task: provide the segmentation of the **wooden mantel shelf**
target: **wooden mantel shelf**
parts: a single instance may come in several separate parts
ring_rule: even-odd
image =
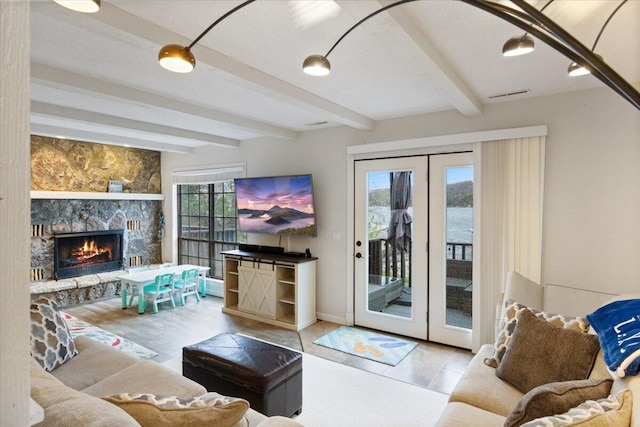
[[[48,199],[93,200],[164,200],[164,194],[133,193],[85,192],[53,191],[31,191],[31,199]]]

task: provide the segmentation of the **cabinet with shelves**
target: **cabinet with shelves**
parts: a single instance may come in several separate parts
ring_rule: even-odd
[[[243,316],[293,330],[300,330],[316,322],[316,258],[300,258],[281,255],[228,251],[224,253],[224,303],[223,312]]]
[[[224,283],[225,283],[223,295],[224,306],[237,309],[239,300],[238,296],[239,292],[238,287],[239,278],[238,267],[238,263],[234,260],[225,258],[223,268]]]

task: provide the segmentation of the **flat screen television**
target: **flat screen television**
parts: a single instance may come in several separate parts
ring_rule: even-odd
[[[287,176],[240,178],[234,180],[239,227],[239,231],[249,233],[259,233],[277,235],[294,235],[316,237],[316,222],[313,193],[312,175],[294,175]]]

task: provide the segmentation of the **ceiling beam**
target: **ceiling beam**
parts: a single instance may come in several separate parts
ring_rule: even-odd
[[[199,143],[213,144],[228,147],[238,147],[241,142],[237,140],[183,129],[128,119],[72,108],[59,106],[41,102],[31,101],[31,114],[48,117],[66,119],[89,124],[94,124],[145,133],[161,135],[164,137],[169,136],[175,139],[181,139]]]
[[[288,129],[212,109],[198,106],[156,94],[102,80],[37,63],[31,62],[31,79],[45,85],[59,88],[61,85],[69,88],[78,89],[100,95],[115,100],[122,99],[195,116],[222,123],[246,131],[257,133],[266,136],[270,136],[288,139],[296,139],[299,133]]]
[[[295,105],[302,107],[310,111],[322,113],[328,119],[357,129],[372,130],[375,126],[375,121],[367,117],[270,75],[235,60],[198,43],[193,49],[197,53],[198,61],[204,63],[226,73],[237,81],[242,81],[244,86],[270,97]],[[105,2],[101,7],[100,13],[90,14],[90,18],[96,19],[103,23],[156,44],[160,47],[170,42],[187,46],[193,41],[136,16]]]
[[[81,130],[36,123],[31,123],[30,130],[31,134],[58,138],[62,136],[66,139],[89,142],[133,147],[156,151],[164,151],[185,154],[192,154],[192,148],[176,145],[138,139],[136,138],[104,133]]]
[[[439,52],[416,24],[410,15],[401,7],[395,7],[386,11],[399,26],[425,54],[425,60],[429,70],[429,74],[435,84],[439,86],[443,89],[443,94],[447,101],[453,105],[459,112],[467,116],[478,115],[482,113],[482,104],[463,80],[454,69]],[[379,0],[378,3],[382,6],[386,6],[395,2],[390,0]]]

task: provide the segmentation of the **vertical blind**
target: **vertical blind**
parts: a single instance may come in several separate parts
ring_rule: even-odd
[[[496,301],[500,300],[508,271],[515,271],[535,282],[540,283],[541,270],[542,218],[543,200],[545,136],[540,136],[494,141],[486,141],[475,143],[474,148],[476,167],[480,176],[480,185],[479,192],[481,202],[479,224],[480,233],[479,240],[480,251],[479,270],[481,287],[480,294],[480,318],[477,323],[479,330],[474,327],[474,351],[483,343],[493,342],[495,338]]]

